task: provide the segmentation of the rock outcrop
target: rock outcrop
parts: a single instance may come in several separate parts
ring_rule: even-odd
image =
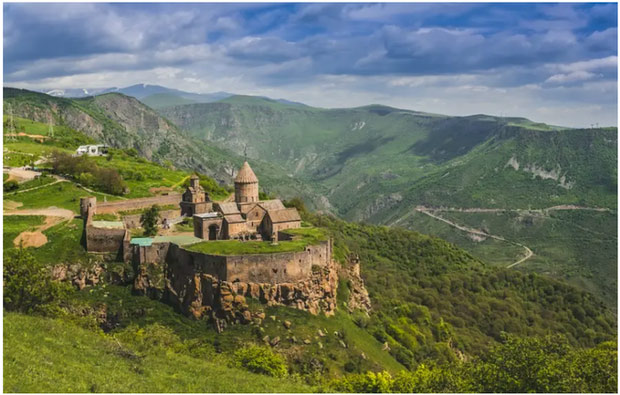
[[[372,307],[369,295],[362,278],[361,277],[360,260],[358,256],[349,258],[348,266],[344,268],[345,274],[349,281],[348,284],[350,292],[348,301],[347,302],[347,307],[350,313],[358,309],[368,314],[372,309]]]
[[[268,306],[281,305],[303,310],[315,315],[321,312],[329,316],[334,314],[336,307],[336,296],[338,284],[338,277],[335,265],[332,261],[328,267],[314,269],[308,279],[292,283],[255,283],[223,281],[210,274],[195,273],[182,281],[171,281],[171,272],[158,263],[146,263],[139,266],[134,283],[134,292],[156,298],[171,304],[183,313],[198,319],[205,319],[213,322],[217,330],[223,330],[228,324],[235,323],[245,324],[264,319],[265,315],[261,312],[251,312],[245,298],[252,298]]]

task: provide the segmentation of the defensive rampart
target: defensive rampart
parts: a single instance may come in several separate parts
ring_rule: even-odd
[[[321,311],[332,315],[336,306],[337,272],[331,259],[332,240],[309,246],[304,251],[283,253],[230,256],[213,255],[190,251],[175,244],[155,243],[150,246],[132,246],[134,262],[137,266],[134,291],[164,300],[185,313],[200,318],[207,313],[211,318],[230,320],[244,313],[243,304],[236,305],[232,302],[235,297],[251,297],[267,304],[280,304],[308,311],[315,314]]]
[[[120,253],[126,234],[126,229],[119,229],[101,228],[93,226],[92,222],[86,224],[85,230],[86,238],[86,247],[88,252],[111,253]]]
[[[152,205],[156,204],[161,206],[166,205],[179,205],[182,199],[182,194],[171,194],[167,195],[163,195],[154,197],[141,198],[106,202],[97,202],[95,208],[95,213],[98,214],[115,213],[121,211],[126,211],[151,207]]]

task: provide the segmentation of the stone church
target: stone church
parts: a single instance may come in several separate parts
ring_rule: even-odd
[[[198,177],[194,175],[190,180],[190,184],[183,195],[181,204],[181,214],[193,217],[194,231],[194,236],[207,240],[226,240],[230,239],[261,240],[277,240],[278,231],[286,229],[297,228],[301,227],[301,218],[295,208],[285,208],[280,199],[266,200],[259,200],[259,192],[258,179],[246,160],[240,169],[234,181],[235,186],[234,201],[226,202],[212,202],[208,195],[200,185]]]

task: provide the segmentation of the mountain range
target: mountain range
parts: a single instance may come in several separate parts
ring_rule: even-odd
[[[313,208],[329,212],[344,219],[409,228],[443,237],[492,263],[508,266],[532,252],[525,266],[563,278],[595,293],[615,306],[616,288],[615,220],[617,208],[617,128],[572,129],[538,123],[524,118],[477,115],[458,117],[373,105],[355,108],[324,109],[262,97],[235,95],[211,102],[195,103],[170,89],[137,84],[124,90],[136,98],[120,93],[111,93],[76,99],[62,98],[5,88],[5,103],[11,103],[18,116],[45,122],[51,113],[56,120],[114,147],[135,149],[146,158],[186,169],[196,169],[228,185],[234,170],[247,156],[260,174],[263,191],[287,198],[300,195]],[[560,206],[593,208],[604,211],[550,212],[545,210]],[[469,227],[479,232],[465,232],[447,223]],[[432,218],[427,213],[441,208],[454,210],[434,213]],[[596,234],[600,225],[605,237]],[[562,227],[560,232],[550,231]]]

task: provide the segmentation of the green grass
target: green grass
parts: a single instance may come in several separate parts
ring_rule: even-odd
[[[335,316],[327,317],[322,314],[315,316],[303,311],[281,306],[268,307],[252,299],[247,299],[251,309],[263,310],[268,317],[261,323],[260,328],[254,325],[232,325],[220,334],[203,321],[197,321],[179,314],[170,306],[146,297],[138,297],[131,294],[131,287],[110,286],[104,287],[98,286],[88,290],[76,292],[70,304],[77,306],[96,306],[106,302],[109,314],[117,314],[120,325],[109,334],[122,338],[129,333],[144,330],[156,324],[170,328],[179,339],[187,344],[193,344],[195,348],[220,352],[224,355],[230,355],[245,344],[252,343],[262,344],[262,339],[266,334],[272,339],[278,336],[283,341],[273,350],[285,356],[292,371],[298,373],[313,373],[307,371],[310,360],[314,358],[323,366],[325,376],[336,377],[343,373],[345,363],[353,359],[359,366],[361,371],[368,369],[396,372],[404,368],[387,352],[381,350],[382,346],[369,332],[356,325],[349,314],[342,310],[337,312]],[[292,323],[291,329],[286,329],[283,324],[286,319]],[[347,348],[342,347],[339,341],[343,337]],[[307,338],[312,344],[306,345],[301,342]],[[318,337],[319,328],[326,336]],[[343,334],[342,337],[334,336],[335,331]],[[361,358],[362,352],[368,357],[367,361]],[[291,337],[297,338],[297,344],[290,341]],[[323,344],[323,349],[318,345],[319,341]]]
[[[36,190],[23,193],[5,196],[5,201],[8,200],[24,203],[19,209],[38,208],[45,208],[53,206],[71,210],[76,213],[79,213],[79,202],[81,197],[96,196],[98,201],[104,201],[104,195],[97,193],[93,194],[83,189],[79,188],[72,182],[63,182],[56,184],[47,186]],[[109,196],[105,196],[107,200],[116,200],[119,198]]]
[[[256,254],[262,254],[303,251],[308,243],[302,240],[296,241],[281,241],[278,245],[273,245],[268,241],[246,241],[244,242],[236,240],[220,240],[216,241],[210,241],[193,244],[184,248],[191,251],[215,255],[233,255]]]
[[[83,227],[83,221],[80,219],[75,219],[69,222],[63,222],[52,227],[43,232],[46,236],[48,240],[47,244],[31,250],[37,261],[47,264],[61,264],[66,263],[68,264],[81,262],[84,263],[89,262],[92,256],[87,253],[82,243]]]
[[[96,221],[114,221],[118,220],[118,219],[117,215],[109,213],[104,213],[106,214],[96,214],[93,216],[93,220]]]
[[[288,234],[294,236],[294,240],[297,239],[306,241],[310,244],[316,244],[320,242],[328,239],[328,236],[324,229],[316,227],[301,227],[303,228],[287,229],[280,232]]]
[[[23,132],[27,134],[34,135],[41,135],[48,136],[49,126],[50,125],[14,116],[13,118],[17,132]],[[4,123],[7,123],[9,118],[6,114],[3,118]]]
[[[323,230],[316,228],[299,228],[297,229],[289,229],[284,232],[299,236],[290,241],[279,241],[278,245],[273,245],[268,241],[250,241],[226,240],[210,241],[198,243],[185,247],[188,250],[207,254],[220,255],[266,254],[271,253],[292,252],[303,251],[308,244],[316,244],[327,239],[327,237]]]
[[[26,216],[16,215],[14,216],[3,216],[3,247],[5,251],[9,249],[14,248],[13,241],[19,234],[25,231],[31,231],[44,223],[44,216]]]
[[[152,188],[167,187],[172,187],[172,192],[180,192],[183,190],[177,185],[188,176],[186,171],[174,170],[149,161],[143,158],[130,156],[124,150],[110,149],[111,157],[98,157],[94,159],[98,166],[112,168],[118,170],[129,187],[130,191],[125,197],[132,198],[145,197],[155,195],[149,190]]]
[[[30,189],[52,183],[53,182],[57,180],[53,177],[47,175],[43,175],[38,178],[27,181],[20,183],[17,191]]]
[[[4,332],[3,385],[6,392],[310,392],[312,388],[291,379],[276,379],[228,367],[225,359],[215,356],[205,359],[165,350],[152,350],[138,354],[127,345],[119,343],[109,336],[97,334],[61,320],[7,313],[4,317]]]

